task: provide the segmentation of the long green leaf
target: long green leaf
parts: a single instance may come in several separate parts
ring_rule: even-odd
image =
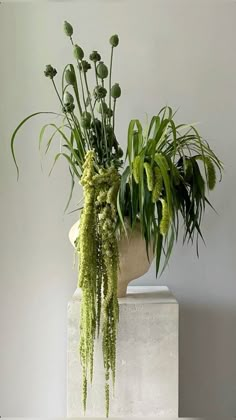
[[[42,114],[46,114],[61,115],[54,112],[41,111],[32,114],[28,116],[24,119],[21,122],[16,128],[13,133],[11,139],[11,151],[16,168],[17,172],[17,179],[19,179],[19,168],[16,159],[14,147],[14,144],[16,136],[19,130],[27,121],[35,116]]]

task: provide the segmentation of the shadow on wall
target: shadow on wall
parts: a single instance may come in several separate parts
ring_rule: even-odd
[[[220,304],[215,304],[211,306],[206,304],[198,305],[180,304],[180,384],[179,382],[180,391],[179,399],[180,403],[180,416],[197,416],[201,417],[210,416],[229,416],[236,416],[236,366],[235,360],[236,350],[236,308],[229,304],[228,306],[224,303]],[[234,382],[235,387],[231,387]]]

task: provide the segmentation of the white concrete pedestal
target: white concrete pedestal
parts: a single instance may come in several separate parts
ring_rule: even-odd
[[[130,286],[126,297],[119,299],[120,309],[120,318],[117,342],[117,371],[115,395],[110,402],[110,417],[177,417],[178,413],[178,303],[167,287],[135,287]],[[80,299],[80,293],[76,291],[68,307],[68,380],[67,417],[83,417],[83,412],[81,406],[81,369],[78,351],[79,333]],[[88,400],[87,417],[104,417],[104,374],[101,347],[101,343],[97,341],[95,351],[94,381],[92,387],[88,387]]]

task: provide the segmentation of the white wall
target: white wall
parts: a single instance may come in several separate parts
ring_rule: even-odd
[[[181,416],[236,415],[236,356],[235,211],[235,160],[236,144],[235,123],[236,101],[236,5],[234,1],[161,0],[79,1],[74,2],[5,4],[0,5],[0,74],[1,86],[0,109],[0,191],[1,195],[0,218],[1,257],[0,300],[0,416],[63,416],[66,412],[66,321],[67,303],[76,286],[76,271],[72,269],[73,251],[67,239],[68,228],[76,219],[76,214],[64,215],[63,210],[67,197],[69,182],[66,165],[61,161],[51,177],[47,176],[50,159],[46,159],[42,174],[37,141],[39,129],[46,118],[34,119],[17,137],[16,151],[21,171],[20,181],[16,182],[15,172],[10,153],[9,139],[14,127],[25,115],[38,110],[59,109],[50,84],[43,76],[44,64],[51,63],[59,69],[72,60],[69,44],[62,31],[62,23],[65,19],[71,22],[85,50],[97,49],[108,59],[107,38],[116,31],[120,37],[120,45],[115,52],[115,65],[114,78],[122,85],[122,95],[118,107],[117,133],[121,143],[125,146],[128,121],[134,117],[145,118],[145,111],[151,116],[167,103],[177,108],[179,121],[200,122],[199,128],[226,165],[223,181],[212,195],[211,199],[219,215],[207,209],[203,227],[207,247],[201,246],[201,257],[198,261],[194,249],[178,245],[171,260],[170,266],[161,279],[155,280],[154,269],[142,280],[142,284],[167,284],[180,302],[180,412]],[[81,192],[78,188],[74,200],[74,207],[81,196]]]

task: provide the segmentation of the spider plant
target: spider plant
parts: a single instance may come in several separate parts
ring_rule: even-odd
[[[156,276],[159,272],[162,252],[165,256],[162,271],[166,268],[169,260],[174,243],[178,238],[180,231],[179,226],[181,221],[184,227],[183,236],[183,242],[193,242],[196,237],[197,255],[198,253],[198,240],[199,236],[203,239],[201,228],[201,222],[206,203],[212,207],[207,197],[207,191],[212,190],[216,182],[216,168],[218,169],[221,177],[222,164],[210,147],[208,143],[203,139],[194,125],[175,124],[173,110],[166,106],[155,116],[151,120],[148,129],[144,131],[139,120],[132,120],[129,125],[128,132],[128,141],[126,157],[128,164],[121,177],[121,183],[117,203],[117,208],[122,224],[125,230],[124,218],[128,219],[131,228],[139,221],[142,234],[146,242],[148,253],[149,243],[153,243],[153,249],[156,260]]]

